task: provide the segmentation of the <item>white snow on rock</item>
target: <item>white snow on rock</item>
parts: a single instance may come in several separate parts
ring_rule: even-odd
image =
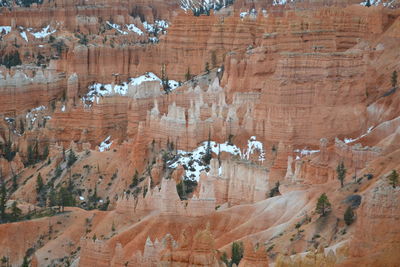
[[[120,33],[124,35],[126,35],[129,33],[121,30],[121,26],[117,24],[110,23],[109,21],[106,21],[107,25],[108,25],[112,28],[116,30]]]
[[[385,7],[392,7],[392,4],[396,2],[396,0],[389,1],[383,2],[381,1],[383,0],[370,0],[370,4],[373,6],[379,6],[381,4]],[[366,6],[368,1],[364,1],[360,3],[360,5],[365,6]]]
[[[43,106],[41,106],[31,109],[31,111],[26,114],[26,118],[31,120],[32,125],[36,120],[38,116],[38,112],[41,111],[47,110],[46,109],[46,107],[42,105]],[[50,118],[51,120],[51,117]]]
[[[2,35],[6,35],[11,32],[11,26],[0,26],[0,34]]]
[[[206,155],[208,147],[208,141],[204,141],[199,147],[194,150],[190,152],[184,151],[179,150],[177,156],[172,160],[167,163],[169,168],[175,169],[181,164],[185,169],[185,179],[195,180],[199,181],[200,175],[202,171],[207,171],[210,167],[204,163],[203,158]],[[257,150],[260,154],[259,161],[265,161],[265,155],[262,143],[256,140],[256,136],[252,136],[248,141],[248,146],[246,150],[245,148],[242,154],[241,150],[236,145],[226,142],[220,144],[210,140],[210,152],[218,155],[222,152],[230,153],[230,154],[239,156],[242,159],[249,160],[251,154],[255,153]],[[219,174],[223,171],[219,169]]]
[[[149,37],[149,41],[154,44],[158,43],[159,41],[160,40],[156,37]]]
[[[161,34],[160,33],[164,35],[168,32],[166,30],[169,26],[168,22],[164,20],[155,20],[154,24],[151,24],[146,21],[143,22],[143,26],[147,33],[155,36],[149,36],[149,41],[152,43],[159,43],[158,34]]]
[[[168,162],[168,167],[174,169],[181,165],[186,169],[185,177],[187,179],[195,180],[199,181],[200,173],[209,169],[209,166],[204,163],[202,159],[206,154],[208,146],[208,141],[202,143],[202,145],[191,152],[188,152],[179,150],[176,158]],[[234,145],[230,145],[227,143],[222,144],[218,144],[214,141],[210,141],[210,148],[212,153],[218,154],[222,152],[226,152],[230,153],[234,155],[241,155],[240,149]]]
[[[288,0],[290,1],[284,0],[273,0],[273,1],[272,5],[275,6],[282,5],[286,5],[288,1],[289,2],[294,2],[294,0]]]
[[[82,196],[79,196],[79,199],[82,201],[86,199]]]
[[[44,27],[41,31],[37,32],[31,32],[32,30],[30,27],[28,30],[34,37],[38,39],[40,38],[44,38],[56,32],[56,30],[52,30],[50,26],[49,24],[48,26]]]
[[[232,4],[225,0],[180,0],[181,3],[180,8],[186,11],[191,10],[195,12],[196,11],[200,11],[201,8],[204,11],[208,11],[212,9],[217,10],[221,10],[219,9],[224,8]]]
[[[262,163],[265,159],[265,153],[263,148],[263,144],[261,142],[257,141],[255,136],[252,136],[248,141],[248,146],[246,151],[246,148],[243,152],[242,158],[248,160],[249,160],[251,153],[252,155],[255,151],[259,151],[260,152],[259,161],[262,161]]]
[[[26,32],[20,32],[21,37],[27,42],[29,42],[27,37]]]
[[[111,136],[108,136],[99,146],[99,150],[100,152],[104,152],[109,150],[113,142],[111,141],[110,140]]]
[[[300,156],[305,156],[320,152],[320,150],[311,150],[305,149],[299,150],[301,149],[297,149],[293,151],[300,154]],[[299,156],[296,156],[296,159],[298,159],[297,157]]]
[[[86,107],[91,107],[91,103],[99,102],[99,97],[103,97],[115,94],[122,95],[126,95],[128,91],[129,85],[134,86],[138,86],[145,82],[158,81],[162,86],[162,81],[158,76],[151,72],[150,72],[138,77],[129,79],[129,82],[124,82],[118,85],[96,83],[90,86],[89,85],[89,90],[86,96],[82,97],[82,100]],[[173,80],[169,80],[170,90],[174,90],[179,86],[178,82]]]
[[[249,13],[247,12],[241,12],[240,14],[240,18],[242,18],[242,19],[249,15]]]
[[[127,24],[126,27],[129,31],[133,32],[139,35],[143,35],[143,31],[141,30],[137,27],[136,26],[135,24]]]
[[[4,119],[7,123],[12,124],[15,120],[15,119],[7,117],[4,118]]]
[[[65,112],[66,108],[64,104],[61,108],[61,111],[64,112]]]
[[[372,126],[368,128],[367,133],[364,134],[354,139],[350,138],[344,138],[344,143],[352,143],[364,137],[370,133],[374,127]]]

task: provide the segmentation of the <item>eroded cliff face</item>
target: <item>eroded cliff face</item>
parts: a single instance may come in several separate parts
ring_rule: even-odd
[[[400,14],[396,2],[372,3],[373,7],[367,8],[355,1],[233,1],[163,1],[159,0],[69,1],[57,0],[25,8],[15,5],[0,9],[0,89],[0,183],[5,185],[6,215],[0,214],[0,254],[8,264],[21,265],[25,256],[35,266],[69,264],[77,266],[227,266],[240,254],[240,266],[316,266],[395,266],[398,261],[398,186],[389,184],[389,175],[400,167],[400,98],[393,71],[399,71]],[[326,193],[331,204],[328,214],[321,217],[314,208],[321,193]],[[344,223],[343,215],[350,205],[355,213],[351,226]],[[340,186],[336,169],[339,163],[345,164],[344,187]],[[12,206],[15,201],[22,214]]]

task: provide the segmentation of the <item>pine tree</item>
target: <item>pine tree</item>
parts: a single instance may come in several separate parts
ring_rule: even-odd
[[[186,82],[187,81],[188,81],[192,79],[192,76],[190,72],[190,69],[189,66],[185,75]]]
[[[346,210],[344,214],[344,220],[347,225],[351,225],[353,223],[354,219],[354,214],[353,210],[350,205]]]
[[[210,133],[209,131],[209,135],[207,143],[206,151],[204,156],[203,157],[203,162],[207,165],[209,165],[212,158],[211,140]]]
[[[49,192],[48,195],[48,206],[51,207],[56,206],[57,204],[57,195],[54,189],[54,187],[51,187]]]
[[[232,254],[231,265],[236,264],[236,266],[238,266],[240,262],[243,257],[243,251],[244,253],[243,244],[242,242],[233,242],[232,245]]]
[[[330,209],[331,205],[328,199],[328,198],[324,192],[319,198],[317,202],[316,209],[316,211],[317,213],[323,215],[321,216],[325,216],[328,210]]]
[[[7,199],[7,195],[6,186],[4,180],[1,179],[1,169],[0,171],[0,184],[1,182],[0,191],[0,220],[3,221],[6,219],[5,216],[7,214],[5,214]]]
[[[37,177],[36,191],[37,195],[37,199],[39,206],[44,206],[46,205],[45,186],[40,172]]]
[[[72,193],[67,188],[63,187],[61,187],[57,195],[57,201],[59,206],[59,210],[62,212],[64,212],[64,208],[67,206],[75,206],[75,200]]]
[[[17,176],[18,175],[13,175],[12,180],[12,191],[14,192],[18,189]]]
[[[162,76],[161,79],[162,84],[164,91],[168,94],[170,91],[169,81],[168,77],[166,73],[166,66],[164,63],[162,66],[161,73],[162,71],[161,76]]]
[[[396,170],[392,170],[392,171],[388,178],[389,178],[389,184],[394,188],[398,185],[399,181],[399,175]]]
[[[47,158],[49,154],[49,146],[47,145],[46,144],[43,151],[42,158],[43,160],[47,159]]]
[[[22,265],[20,266],[23,267],[29,267],[30,263],[30,262],[27,256],[24,256]]]
[[[77,158],[77,157],[72,149],[71,150],[69,154],[67,164],[68,168],[70,167],[76,162]]]
[[[43,180],[40,172],[37,177],[36,186],[36,190],[37,194],[40,194],[44,188],[44,185]]]
[[[17,203],[18,202],[14,201],[11,207],[11,212],[10,217],[11,221],[16,222],[14,221],[18,221],[22,213],[21,209],[18,208]]]
[[[32,147],[29,143],[27,151],[27,165],[31,165],[34,164],[34,152]]]
[[[343,162],[340,162],[336,169],[337,175],[338,175],[338,179],[339,179],[341,183],[341,187],[345,186],[344,185],[344,181],[346,174],[346,170]]]
[[[367,0],[366,5],[368,7],[372,6],[371,5],[371,1],[369,0]]]
[[[392,75],[391,80],[392,87],[396,87],[397,83],[397,80],[398,76],[397,71],[393,71]]]

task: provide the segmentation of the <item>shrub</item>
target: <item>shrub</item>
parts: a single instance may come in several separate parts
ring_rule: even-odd
[[[354,214],[353,210],[350,205],[346,210],[344,214],[344,220],[347,225],[351,225],[353,223],[354,219]]]

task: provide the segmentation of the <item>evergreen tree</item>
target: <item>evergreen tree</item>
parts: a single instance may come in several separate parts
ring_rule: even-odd
[[[48,195],[48,203],[49,207],[52,207],[57,205],[57,195],[54,189],[54,187],[51,187],[49,192]]]
[[[371,5],[371,1],[369,0],[367,0],[366,5],[368,7],[372,6]]]
[[[0,184],[1,182],[0,191],[0,219],[1,221],[5,221],[6,217],[5,210],[6,212],[7,195],[6,186],[4,180],[1,179],[1,169],[0,172]]]
[[[11,221],[13,221],[14,222],[19,220],[22,213],[21,209],[18,208],[17,203],[18,202],[14,201],[11,207],[11,212],[10,217]]]
[[[9,162],[12,161],[16,153],[16,151],[14,151],[12,147],[12,143],[10,134],[9,132],[9,136],[8,140],[5,140],[4,149],[4,156]]]
[[[187,81],[188,81],[192,79],[192,76],[190,72],[190,69],[189,66],[185,75],[186,82]]]
[[[389,176],[389,184],[394,188],[398,185],[399,181],[399,175],[396,170],[392,170],[391,174]]]
[[[64,208],[67,206],[75,206],[75,200],[72,193],[67,188],[63,187],[62,186],[59,190],[57,200],[58,200],[59,210],[62,212],[64,212]]]
[[[27,154],[27,165],[31,165],[35,163],[34,154],[34,152],[32,147],[29,143],[28,145]]]
[[[46,190],[45,185],[42,178],[41,173],[39,173],[37,177],[36,189],[38,205],[42,207],[46,205]]]
[[[344,181],[346,174],[346,170],[343,162],[340,162],[336,169],[337,175],[338,175],[338,179],[339,179],[341,183],[341,187],[345,186],[344,185]]]
[[[398,76],[397,71],[393,71],[392,75],[391,80],[392,87],[396,87],[397,83],[397,80]]]
[[[211,140],[210,133],[209,131],[209,135],[207,143],[206,151],[204,156],[203,157],[203,162],[207,165],[209,165],[212,158]]]
[[[42,178],[41,173],[39,173],[37,177],[36,190],[37,194],[39,194],[43,191],[44,187],[43,179]]]
[[[344,214],[344,220],[347,225],[351,225],[353,223],[354,219],[354,214],[353,210],[350,205],[346,210]]]
[[[43,160],[47,159],[47,158],[49,154],[49,146],[47,145],[46,144],[43,151],[42,158]]]
[[[4,56],[3,60],[3,64],[9,69],[14,66],[21,65],[22,63],[18,50],[14,52],[10,53]]]
[[[316,209],[316,211],[317,213],[323,215],[321,216],[325,216],[329,209],[330,209],[331,205],[328,199],[328,198],[324,192],[319,198],[317,202]]]
[[[132,179],[132,182],[130,186],[128,187],[133,188],[137,186],[138,186],[139,182],[139,175],[136,169],[135,172],[135,173]]]
[[[77,159],[77,157],[72,149],[71,149],[70,153],[69,153],[67,165],[69,169],[76,161]]]
[[[162,75],[161,80],[164,91],[168,94],[170,91],[169,81],[168,77],[166,73],[166,66],[164,63],[162,66],[161,73],[162,71],[161,77]]]
[[[14,192],[18,189],[17,176],[18,175],[13,175],[12,180],[12,192]]]
[[[30,262],[27,256],[24,256],[22,265],[20,266],[23,267],[29,267],[30,266]]]
[[[236,264],[236,266],[238,266],[240,262],[243,257],[243,251],[244,253],[243,244],[242,242],[233,242],[232,245],[232,254],[231,265]]]

